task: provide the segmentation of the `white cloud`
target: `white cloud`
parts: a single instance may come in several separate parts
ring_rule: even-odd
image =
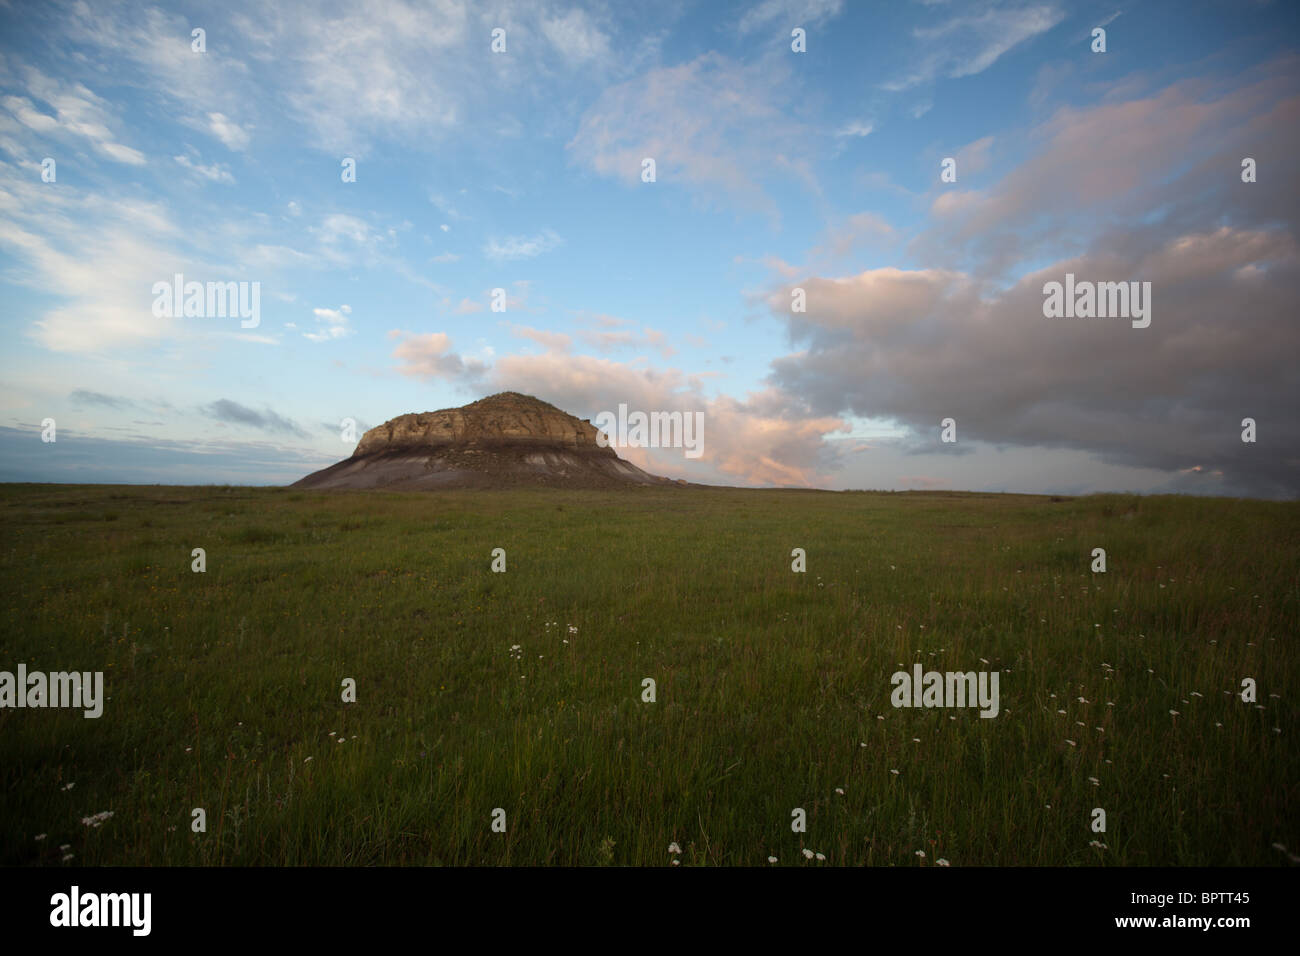
[[[320,308],[313,308],[313,314],[317,322],[323,327],[314,332],[303,333],[304,337],[311,341],[318,343],[340,339],[354,334],[355,330],[349,327],[348,323],[352,310],[349,305],[343,304],[338,309]]]
[[[50,45],[71,51],[64,65],[116,76],[125,85],[149,91],[168,113],[221,139],[232,150],[248,149],[251,131],[287,128],[306,145],[337,155],[368,156],[378,140],[430,147],[452,135],[493,140],[537,131],[552,137],[567,121],[575,97],[632,74],[659,57],[661,44],[680,11],[616,9],[605,3],[519,2],[512,0],[368,0],[364,3],[234,3],[208,25],[208,52],[192,52],[189,31],[196,25],[191,11],[119,0],[73,0],[51,15]],[[497,56],[488,51],[492,28],[506,28],[509,53]]]
[[[995,6],[972,13],[967,8],[936,26],[916,28],[913,33],[921,47],[907,58],[916,65],[905,75],[883,85],[884,89],[897,92],[932,82],[941,77],[958,78],[977,74],[989,68],[1004,54],[1018,45],[1051,29],[1064,19],[1065,13],[1053,3],[1031,6]]]
[[[212,112],[207,114],[209,132],[218,139],[229,149],[233,151],[239,151],[245,149],[248,145],[250,138],[249,132],[238,124],[219,112]]]
[[[544,16],[541,23],[542,32],[558,53],[579,62],[592,61],[604,61],[610,58],[610,38],[594,24],[586,12],[576,7],[559,16]]]
[[[69,83],[49,77],[35,68],[27,67],[22,70],[26,96],[8,95],[0,103],[14,122],[6,125],[33,149],[36,141],[21,134],[23,128],[44,136],[52,136],[70,142],[85,142],[102,155],[116,162],[131,165],[144,165],[147,160],[143,153],[118,141],[119,137],[109,127],[114,122],[106,102],[81,83]],[[41,108],[38,103],[44,103],[50,112]]]
[[[843,7],[843,0],[764,0],[746,11],[738,23],[738,28],[742,35],[772,26],[781,26],[787,33],[795,26],[807,28],[839,15]]]
[[[172,158],[181,166],[194,172],[198,175],[211,181],[229,184],[234,184],[234,178],[227,168],[221,164],[205,165],[193,162],[187,157],[183,155],[178,155]]]
[[[871,134],[874,128],[872,124],[855,120],[847,123],[835,132],[835,137],[865,137]]]
[[[499,261],[532,258],[553,250],[563,243],[562,238],[552,230],[546,229],[537,235],[508,237],[502,240],[490,239],[483,249],[484,255],[491,259]]]
[[[657,189],[683,183],[710,197],[723,193],[757,199],[759,205],[770,206],[753,175],[797,176],[812,184],[811,163],[815,150],[815,137],[789,106],[795,86],[782,60],[744,66],[716,53],[707,53],[684,65],[655,69],[635,80],[607,88],[586,112],[568,148],[573,158],[603,175],[640,187],[643,158],[655,159]]]
[[[8,270],[13,281],[46,293],[55,290],[61,301],[43,310],[27,329],[27,334],[45,348],[56,352],[95,353],[133,347],[159,339],[200,335],[210,330],[180,318],[160,318],[152,316],[152,285],[177,273],[217,272],[207,261],[187,248],[186,235],[171,222],[163,205],[66,189],[52,190],[0,161],[0,244],[15,260]]]
[[[461,219],[465,218],[445,197],[439,194],[429,194],[429,201],[439,210],[452,219]]]
[[[147,162],[144,154],[133,148],[117,143],[110,142],[96,144],[102,153],[119,162],[131,165],[143,165]]]

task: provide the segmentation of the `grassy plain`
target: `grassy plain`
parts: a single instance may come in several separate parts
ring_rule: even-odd
[[[0,863],[285,865],[466,864],[805,865],[1288,865],[1273,843],[1300,850],[1300,751],[1296,750],[1297,626],[1300,621],[1300,504],[1104,495],[1077,499],[933,493],[847,493],[677,488],[598,492],[329,493],[247,488],[0,485],[1,669],[105,671],[107,701],[99,720],[64,710],[0,709]],[[891,707],[891,675],[918,662],[938,671],[998,670],[1002,713]],[[1238,696],[1245,677],[1259,682],[1256,705]],[[792,573],[791,549],[806,549],[807,573]],[[206,809],[207,832],[191,832],[191,809]],[[806,810],[807,833],[791,832],[792,809]],[[506,573],[491,572],[492,549],[506,549]],[[1096,547],[1107,550],[1107,572],[1089,570]],[[343,679],[356,679],[357,702],[341,701]],[[206,572],[191,571],[193,548],[206,549]],[[643,678],[656,681],[656,702],[642,702]],[[1106,832],[1089,828],[1096,807],[1106,810]],[[492,832],[493,809],[505,810],[506,833]],[[81,821],[105,810],[114,815],[96,827]]]

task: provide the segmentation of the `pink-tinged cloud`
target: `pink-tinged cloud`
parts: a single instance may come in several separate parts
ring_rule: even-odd
[[[1083,451],[1110,465],[1176,472],[1196,466],[1224,475],[1220,486],[1240,494],[1293,498],[1300,487],[1300,420],[1291,412],[1300,389],[1300,330],[1294,315],[1300,296],[1300,250],[1294,225],[1300,217],[1300,178],[1282,174],[1250,184],[1240,180],[1243,156],[1280,172],[1300,150],[1300,57],[1257,66],[1242,78],[1186,80],[1154,93],[1123,91],[1097,107],[1061,109],[1026,137],[1036,148],[1029,159],[975,190],[935,192],[934,223],[910,247],[922,266],[962,262],[965,268],[873,269],[852,276],[808,269],[773,286],[764,298],[773,315],[787,322],[798,352],[774,361],[771,383],[818,414],[889,418],[913,429],[912,450],[962,454],[976,443]],[[1068,272],[1085,283],[1150,283],[1150,327],[1133,328],[1128,318],[1061,320],[1044,317],[1044,284],[1063,280]],[[1242,443],[1240,421],[1247,417],[1269,422],[1269,445]],[[959,443],[938,446],[938,423],[948,416],[957,420]],[[807,313],[792,313],[790,292],[796,285],[807,292]],[[1049,264],[1023,273],[1028,262]]]
[[[824,438],[829,433],[849,430],[849,424],[833,416],[807,416],[775,388],[752,394],[742,401],[727,396],[709,398],[702,393],[700,380],[676,370],[633,366],[601,358],[550,353],[538,356],[510,355],[499,358],[490,375],[495,387],[535,395],[581,417],[591,418],[606,410],[616,414],[620,402],[630,410],[704,412],[703,456],[697,460],[686,459],[682,449],[617,449],[621,455],[654,473],[708,483],[815,486],[827,483],[837,457]]]
[[[677,349],[667,343],[665,333],[645,326],[640,333],[627,329],[620,329],[612,331],[599,331],[585,330],[578,333],[579,338],[587,344],[604,353],[618,349],[631,348],[650,349],[658,351],[666,359],[677,353]]]
[[[816,412],[891,418],[927,437],[944,417],[956,418],[960,442],[949,450],[959,454],[972,441],[1028,447],[1065,447],[1086,450],[1113,464],[1171,470],[1202,464],[1222,471],[1251,494],[1279,495],[1300,487],[1300,423],[1290,411],[1300,387],[1294,356],[1300,353],[1300,332],[1293,315],[1300,290],[1300,249],[1289,231],[1222,227],[1176,237],[1136,255],[1118,239],[1086,254],[1055,262],[1003,290],[991,289],[968,275],[949,271],[881,269],[843,278],[807,278],[808,313],[790,315],[788,290],[779,288],[768,298],[773,312],[789,321],[792,338],[807,348],[775,361],[772,383]],[[1134,329],[1129,318],[1069,320],[1043,317],[1044,286],[1070,273],[1087,281],[1150,282],[1151,327]],[[1240,441],[1240,420],[1247,416],[1270,421],[1270,444],[1263,455]]]
[[[912,251],[924,261],[950,262],[957,252],[973,253],[991,272],[1015,266],[1025,260],[1080,247],[1119,219],[1160,212],[1159,223],[1187,233],[1230,215],[1260,221],[1290,217],[1296,212],[1296,177],[1280,177],[1267,188],[1242,190],[1240,159],[1249,155],[1262,163],[1284,164],[1300,144],[1300,88],[1296,57],[1257,67],[1240,86],[1225,90],[1206,79],[1184,80],[1157,92],[1085,108],[1064,107],[1025,135],[1033,154],[991,185],[967,188],[963,173],[974,173],[989,157],[990,144],[982,139],[964,148],[958,170],[960,186],[935,184],[931,211],[937,223],[913,242]]]
[[[451,341],[447,333],[410,334],[399,333],[405,336],[391,355],[401,363],[398,368],[400,374],[410,377],[431,380],[444,380],[464,383],[481,376],[487,366],[474,359],[465,360],[451,350]],[[391,331],[388,337],[394,337]]]
[[[510,326],[512,335],[530,340],[544,347],[549,351],[568,352],[572,345],[572,337],[566,334],[537,329],[532,327],[512,324]]]

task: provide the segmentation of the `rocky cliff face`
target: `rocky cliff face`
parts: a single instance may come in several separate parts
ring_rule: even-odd
[[[613,448],[598,446],[596,427],[536,398],[506,391],[459,408],[402,415],[367,431],[349,458],[297,481],[294,488],[383,488],[391,490],[549,486],[604,488],[677,483],[649,474],[620,458]]]
[[[600,449],[596,442],[597,429],[587,421],[580,420],[541,400],[514,392],[502,392],[462,407],[424,413],[402,415],[365,432],[352,457],[358,457],[386,450],[455,445],[516,443],[592,449],[614,455],[613,449]]]

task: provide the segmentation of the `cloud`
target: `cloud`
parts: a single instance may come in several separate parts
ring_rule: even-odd
[[[564,243],[562,238],[551,229],[546,229],[534,236],[514,236],[502,240],[490,239],[483,249],[484,255],[495,261],[501,261],[533,258],[555,249]]]
[[[589,14],[578,8],[573,8],[559,15],[542,14],[541,25],[542,33],[560,55],[581,63],[592,61],[605,62],[611,58],[610,37],[596,25]]]
[[[112,408],[124,408],[135,404],[129,400],[110,396],[102,393],[80,389],[72,391],[69,397],[74,403],[82,405],[97,405]]]
[[[600,81],[608,73],[625,71],[655,49],[651,31],[628,25],[629,39],[614,56],[615,40],[598,8],[557,10],[552,4],[470,3],[460,0],[372,0],[364,5],[283,5],[273,9],[253,7],[231,19],[249,61],[273,69],[280,99],[289,117],[306,128],[311,145],[340,155],[367,156],[376,140],[430,145],[454,133],[460,137],[480,131],[494,139],[520,131],[517,118],[485,105],[489,97],[506,95],[531,122],[546,122],[556,87],[568,83]],[[507,53],[493,54],[489,47],[492,29],[506,29]],[[471,122],[473,116],[495,115],[499,121],[490,128]]]
[[[220,421],[232,424],[244,425],[266,431],[291,434],[300,437],[307,437],[307,433],[293,422],[280,416],[269,408],[259,412],[228,399],[221,399],[201,409],[205,415]]]
[[[585,323],[608,329],[625,328],[635,324],[630,320],[602,313],[582,318]]]
[[[737,28],[742,35],[771,27],[779,26],[787,32],[795,27],[807,28],[818,25],[840,14],[843,8],[843,0],[763,0],[748,9],[738,22]]]
[[[207,114],[209,132],[219,140],[229,149],[233,151],[239,151],[247,148],[250,138],[249,132],[220,112],[212,112]]]
[[[0,480],[77,483],[130,483],[211,485],[220,482],[242,485],[288,484],[317,467],[323,467],[337,459],[268,441],[173,440],[150,437],[144,438],[109,439],[59,427],[59,442],[45,445],[24,430],[0,427]]]
[[[698,462],[685,458],[682,449],[618,448],[619,455],[655,473],[723,483],[773,484],[809,487],[824,482],[840,456],[823,438],[830,432],[850,430],[848,423],[834,416],[809,416],[799,401],[773,387],[749,394],[744,401],[727,396],[706,397],[701,379],[673,369],[659,369],[566,352],[568,337],[512,325],[513,333],[548,346],[542,355],[515,354],[498,357],[493,365],[455,353],[446,333],[415,334],[395,329],[388,337],[401,340],[392,355],[401,362],[398,372],[410,377],[483,389],[510,390],[535,395],[577,416],[590,418],[602,410],[615,410],[620,402],[644,411],[701,411],[706,415],[704,455]]]
[[[445,333],[414,334],[394,329],[388,336],[402,339],[391,355],[400,361],[399,373],[405,376],[427,380],[444,380],[462,383],[470,383],[481,377],[486,369],[485,363],[472,359],[467,360],[451,351],[451,338]]]
[[[340,339],[354,334],[355,330],[349,327],[349,320],[352,310],[350,306],[343,304],[338,309],[318,308],[313,308],[313,314],[317,322],[323,326],[318,331],[303,333],[304,337],[311,341],[318,343]]]
[[[1300,248],[1287,231],[1220,228],[1177,237],[1140,255],[1104,240],[1086,254],[1049,265],[1001,292],[957,271],[878,269],[843,278],[806,278],[808,313],[790,316],[787,289],[772,292],[772,310],[789,322],[792,339],[806,348],[773,363],[772,385],[804,401],[817,413],[894,419],[920,435],[930,435],[944,417],[956,418],[960,441],[1044,448],[1088,450],[1107,463],[1172,471],[1198,465],[1223,472],[1232,486],[1265,496],[1293,495],[1300,486],[1300,426],[1291,411],[1300,381],[1293,359],[1300,347],[1292,306],[1300,290]],[[1056,320],[1044,318],[1042,286],[1068,272],[1096,281],[1151,281],[1152,326],[1135,330],[1126,319]],[[1246,416],[1268,424],[1268,445],[1242,444],[1240,420]]]
[[[281,101],[307,127],[314,146],[343,155],[365,156],[365,143],[375,136],[402,139],[434,137],[456,126],[462,117],[465,92],[456,82],[468,42],[469,15],[464,4],[440,0],[425,4],[378,0],[363,7],[342,6],[324,10],[305,5],[251,12],[234,23],[249,43],[250,55],[275,63]]]
[[[896,239],[895,229],[882,217],[872,212],[863,212],[850,216],[842,222],[829,228],[821,242],[811,253],[814,260],[833,260],[843,257],[864,246],[875,246],[892,242]],[[789,278],[797,274],[798,270],[782,262],[772,262],[775,271]]]
[[[771,207],[753,174],[796,176],[814,186],[811,168],[815,137],[787,106],[792,97],[793,81],[783,60],[745,66],[711,51],[684,65],[654,69],[632,81],[607,88],[581,118],[579,129],[567,146],[573,160],[603,175],[640,188],[643,158],[656,160],[656,189],[668,184],[685,184],[708,198],[721,193],[752,204]]]
[[[940,77],[959,78],[978,74],[992,66],[1001,56],[1017,46],[1051,29],[1064,19],[1065,13],[1055,4],[1019,5],[998,4],[973,12],[963,5],[961,12],[932,27],[923,27],[913,30],[913,37],[918,41],[917,48],[907,54],[908,63],[914,64],[907,73],[885,84],[883,89],[898,92],[933,82]]]
[[[442,194],[430,193],[429,200],[434,206],[450,218],[457,219],[463,219],[465,218]]]
[[[183,117],[183,122],[216,135],[209,117],[217,106],[226,117],[242,106],[255,101],[262,90],[250,77],[247,63],[230,53],[236,43],[228,42],[232,34],[209,30],[207,53],[193,53],[190,40],[191,17],[156,6],[120,2],[72,3],[60,9],[61,24],[66,32],[66,42],[77,47],[76,62],[104,74],[121,74],[129,85],[148,88],[173,107],[170,112]],[[232,21],[243,22],[242,14],[234,13]]]
[[[962,175],[978,174],[988,168],[990,161],[990,155],[994,137],[990,136],[985,136],[958,149],[954,155],[957,162],[957,168]]]
[[[847,123],[835,132],[835,137],[856,137],[863,138],[871,134],[874,128],[872,124],[857,120],[854,120]]]
[[[116,143],[101,143],[97,145],[101,152],[118,162],[133,165],[142,165],[146,163],[144,154],[132,148]]]
[[[608,329],[604,331],[584,330],[578,332],[578,337],[584,342],[605,353],[625,348],[657,350],[664,359],[669,358],[677,352],[676,348],[668,344],[664,332],[644,326],[640,333],[628,328]],[[600,320],[610,321],[610,317],[600,316]]]
[[[204,165],[193,161],[183,155],[173,157],[174,161],[183,167],[210,181],[228,184],[235,184],[235,179],[228,169],[221,164]]]
[[[324,245],[334,245],[347,240],[362,246],[375,242],[377,237],[373,229],[363,220],[357,217],[345,214],[330,214],[323,219],[320,226],[313,230]]]
[[[1028,158],[983,189],[940,190],[930,209],[934,222],[912,245],[913,255],[930,268],[872,269],[853,275],[786,274],[766,298],[801,350],[774,362],[770,382],[819,413],[891,419],[912,431],[905,452],[936,451],[937,423],[954,416],[962,439],[952,450],[990,445],[1053,452],[1055,462],[1083,454],[1093,475],[1122,467],[1172,476],[1158,489],[1293,498],[1300,487],[1300,425],[1287,410],[1300,383],[1292,360],[1300,343],[1292,312],[1300,291],[1300,254],[1294,224],[1300,211],[1300,184],[1282,176],[1262,191],[1240,181],[1240,157],[1288,157],[1300,150],[1300,87],[1292,56],[1226,81],[1212,77],[1182,81],[1157,92],[1086,108],[1063,108],[1021,139],[1032,144]],[[1069,273],[1090,281],[1150,281],[1152,290],[1152,327],[1138,331],[1125,320],[1052,320],[1042,317],[1043,285]],[[1240,441],[1241,419],[1270,422],[1268,447]],[[790,315],[790,287],[807,288],[808,314]],[[962,151],[978,163],[989,159],[992,144],[980,139]]]
[[[514,355],[500,357],[489,376],[494,387],[536,395],[579,417],[591,417],[602,411],[615,411],[621,402],[631,410],[704,412],[704,456],[697,462],[686,459],[681,449],[617,448],[619,455],[657,474],[723,483],[770,484],[808,487],[823,483],[837,456],[823,438],[829,432],[849,429],[847,423],[835,417],[806,415],[797,402],[773,388],[751,393],[743,401],[726,395],[712,399],[704,396],[700,381],[677,370],[639,367],[590,356],[573,356],[553,352],[536,356]]]
[[[195,54],[190,47],[191,13],[121,0],[94,3],[74,2],[57,8],[58,30],[47,28],[49,43],[74,51],[63,65],[124,78],[124,84],[148,90],[158,107],[220,139],[233,151],[250,148],[252,131],[288,129],[305,146],[336,156],[366,157],[384,143],[433,150],[447,138],[477,136],[490,143],[531,132],[550,137],[565,123],[574,97],[634,73],[656,57],[677,11],[608,9],[606,4],[475,2],[468,0],[369,0],[364,5],[332,3],[235,4],[208,26],[208,52]],[[500,56],[489,51],[491,29],[506,29],[509,50]]]
[[[144,153],[118,142],[119,138],[109,127],[113,123],[107,103],[83,84],[58,80],[47,76],[38,69],[26,66],[23,71],[23,85],[28,96],[9,95],[0,100],[0,104],[18,126],[7,124],[17,134],[19,126],[45,137],[54,137],[66,142],[85,143],[100,154],[118,163],[137,166],[147,163]],[[20,138],[34,148],[37,140],[27,137]],[[45,103],[47,113],[38,103]]]
[[[342,213],[333,213],[323,217],[317,226],[308,227],[307,232],[318,241],[314,251],[315,265],[330,265],[354,268],[360,264],[370,268],[389,268],[410,279],[426,284],[431,284],[408,267],[400,255],[397,228],[373,225],[360,217]]]
[[[1031,155],[991,186],[982,190],[948,187],[939,192],[931,209],[938,221],[915,241],[911,250],[923,260],[950,262],[956,255],[966,255],[991,274],[1028,260],[1075,253],[1102,229],[1134,217],[1135,209],[1159,213],[1154,224],[1133,227],[1125,243],[1147,242],[1139,236],[1154,229],[1158,241],[1229,218],[1239,223],[1294,223],[1300,213],[1300,184],[1288,176],[1266,189],[1252,190],[1240,182],[1240,157],[1284,157],[1300,148],[1300,89],[1292,60],[1262,65],[1232,90],[1206,79],[1182,81],[1150,95],[1086,108],[1063,107],[1025,136]],[[986,140],[965,147],[968,154]]]
[[[512,324],[510,326],[512,334],[518,337],[531,340],[541,345],[549,351],[565,352],[569,351],[572,345],[572,337],[566,334],[537,329],[531,327]]]
[[[53,351],[90,353],[123,348],[162,338],[204,334],[203,327],[180,318],[159,318],[152,315],[152,284],[179,272],[192,274],[209,266],[199,255],[186,255],[188,237],[174,225],[165,204],[132,198],[117,198],[102,192],[51,188],[18,173],[13,166],[0,162],[5,185],[0,191],[0,244],[18,264],[10,269],[12,280],[45,293],[55,289],[60,300],[43,310],[26,331],[36,342]]]
[[[339,439],[342,429],[342,416],[338,422],[324,422],[320,423],[320,428],[336,440]],[[363,435],[374,426],[360,419],[355,419],[355,430],[358,435]]]

